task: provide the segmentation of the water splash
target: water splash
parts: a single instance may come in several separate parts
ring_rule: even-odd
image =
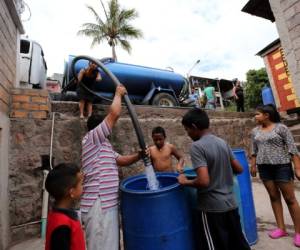
[[[152,165],[151,164],[147,164],[145,168],[145,172],[148,183],[148,188],[151,190],[158,190],[159,188],[159,183],[157,179]]]

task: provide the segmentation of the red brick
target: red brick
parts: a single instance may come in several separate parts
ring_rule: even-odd
[[[49,91],[47,90],[39,90],[39,95],[44,97],[48,97],[49,95]]]
[[[31,98],[32,102],[37,103],[41,103],[46,104],[48,100],[48,98],[46,97],[33,97]]]
[[[39,109],[45,111],[49,111],[49,106],[47,105],[39,105]]]
[[[12,109],[20,109],[21,107],[21,103],[12,103]]]
[[[10,115],[11,118],[27,118],[29,113],[30,112],[25,111],[21,111],[15,110],[16,111],[12,111]]]
[[[26,89],[24,93],[26,94],[26,95],[39,97],[40,96],[48,96],[48,92],[44,90],[34,89]]]
[[[46,119],[47,117],[48,116],[46,111],[40,111],[36,112],[31,112],[31,117],[35,119]]]
[[[11,94],[14,95],[23,95],[24,94],[24,90],[26,89],[15,88],[12,88],[11,90]]]
[[[40,108],[38,104],[30,103],[23,103],[21,107],[22,109],[30,111],[33,110],[40,110]]]
[[[13,95],[13,97],[12,101],[15,102],[29,102],[30,100],[29,96],[23,95]]]

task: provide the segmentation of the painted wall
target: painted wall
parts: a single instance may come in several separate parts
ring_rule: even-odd
[[[285,55],[288,66],[290,73],[290,79],[293,84],[294,90],[297,97],[300,98],[300,0],[280,0],[282,1],[274,0],[270,0],[270,5],[276,20],[276,24],[277,28]]]

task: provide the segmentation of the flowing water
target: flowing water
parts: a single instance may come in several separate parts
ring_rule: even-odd
[[[151,190],[158,190],[159,188],[159,183],[157,179],[152,165],[151,164],[147,164],[145,168],[145,172],[148,183],[148,188]]]

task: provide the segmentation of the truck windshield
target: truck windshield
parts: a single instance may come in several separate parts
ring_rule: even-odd
[[[29,53],[30,47],[30,42],[25,40],[21,40],[20,47],[20,53],[27,54]]]

